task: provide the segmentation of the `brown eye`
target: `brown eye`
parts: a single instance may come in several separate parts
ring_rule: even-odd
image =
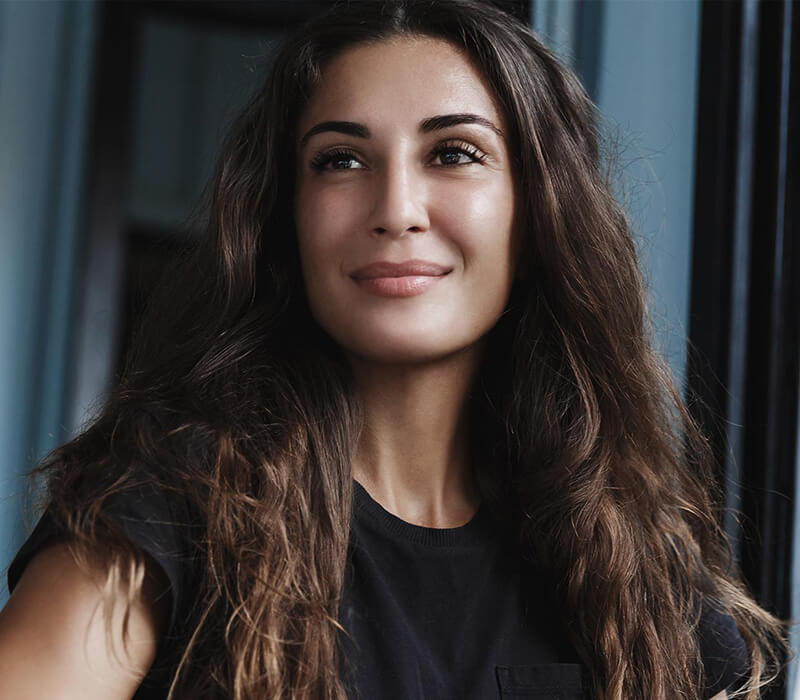
[[[439,144],[432,152],[433,158],[442,157],[442,164],[446,167],[454,167],[482,162],[486,159],[486,155],[470,144],[464,142],[460,142],[456,144],[450,143]],[[458,160],[464,156],[468,158],[466,161]]]
[[[327,170],[350,170],[356,168],[346,167],[339,167],[340,164],[358,161],[356,154],[351,151],[339,150],[324,152],[319,154],[311,161],[310,165],[313,170],[320,172]],[[334,167],[329,168],[325,167],[329,164],[333,164]]]

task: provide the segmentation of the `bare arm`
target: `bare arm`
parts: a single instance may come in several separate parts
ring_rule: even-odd
[[[132,697],[154,660],[159,632],[163,627],[168,609],[168,599],[164,595],[157,599],[156,592],[167,588],[162,573],[149,566],[141,602],[131,607],[128,628],[127,644],[123,646],[122,619],[125,597],[122,591],[117,592],[112,618],[112,639],[107,641],[100,586],[105,576],[101,563],[92,563],[91,576],[79,568],[65,543],[55,543],[39,551],[28,564],[5,608],[0,613],[0,698],[45,698],[99,700],[127,699]]]

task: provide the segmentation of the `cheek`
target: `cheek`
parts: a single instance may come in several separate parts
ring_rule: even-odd
[[[302,222],[305,228],[335,228],[340,225],[354,222],[364,218],[368,211],[368,192],[357,182],[342,182],[335,184],[316,183],[312,181],[302,186],[297,193],[294,206],[295,219],[298,223]]]
[[[353,231],[356,223],[353,203],[339,193],[334,197],[328,192],[307,190],[298,194],[295,205],[295,219],[297,240],[305,289],[311,313],[321,325],[329,330],[331,325],[336,326],[341,315],[341,308],[347,308],[340,296],[346,287],[344,266],[349,257],[347,251],[352,239],[348,232]]]
[[[348,229],[348,209],[332,198],[310,194],[306,196],[298,196],[295,209],[295,219],[299,250],[303,269],[320,274],[334,262],[334,254],[341,246],[342,232]]]
[[[443,218],[449,219],[447,227],[453,240],[457,242],[463,257],[465,271],[477,273],[473,281],[491,286],[493,282],[500,282],[511,274],[515,252],[513,236],[514,216],[514,200],[507,183],[501,181],[491,187],[483,186],[468,190],[454,191],[440,201],[448,202]]]

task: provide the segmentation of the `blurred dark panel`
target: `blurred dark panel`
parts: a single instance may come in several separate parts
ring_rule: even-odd
[[[68,395],[73,398],[68,413],[71,426],[82,423],[86,409],[114,383],[115,363],[119,323],[118,314],[123,262],[123,212],[129,171],[131,144],[132,90],[135,82],[137,7],[131,4],[101,4],[97,37],[95,82],[89,132],[87,175],[86,220],[80,267],[77,276],[74,344],[75,370]]]
[[[731,442],[725,421],[731,419],[728,400],[740,403],[743,390],[743,358],[731,357],[732,345],[744,349],[746,315],[736,313],[740,305],[734,298],[746,296],[749,247],[746,235],[750,214],[749,196],[743,197],[751,188],[750,172],[752,117],[748,113],[755,101],[755,78],[753,32],[747,38],[743,24],[743,13],[739,3],[709,2],[702,6],[701,45],[695,178],[694,239],[690,323],[689,386],[706,404],[694,406],[694,410],[709,434],[720,466],[719,481],[738,480],[737,466],[740,459],[736,444],[730,445],[736,465],[726,458],[726,442]],[[738,508],[740,499],[733,483],[727,483],[728,508]],[[733,535],[733,525],[726,521],[726,528]]]
[[[281,29],[300,23],[310,16],[332,4],[331,0],[273,0],[269,2],[256,2],[237,0],[225,1],[169,0],[150,0],[141,3],[149,12],[177,17],[184,21],[209,23],[215,26],[240,26],[246,28],[258,27],[266,29]],[[525,22],[530,23],[532,3],[528,0],[485,0],[516,16]]]
[[[794,208],[798,199],[798,149],[800,48],[797,5],[787,2],[703,2],[698,118],[689,372],[689,391],[702,400],[691,408],[711,437],[725,494],[724,523],[746,580],[761,603],[784,619],[790,615],[790,602],[797,436],[798,374],[800,323],[800,262],[794,230]],[[779,685],[764,697],[785,698],[785,688]]]
[[[127,231],[124,261],[123,282],[125,291],[122,301],[119,352],[116,358],[116,366],[121,369],[124,361],[124,353],[130,346],[134,330],[140,320],[153,291],[161,280],[164,272],[181,255],[185,253],[189,245],[171,230],[164,230],[159,233],[155,227],[148,227],[141,230],[132,225]]]
[[[205,0],[200,2],[196,0],[149,0],[138,3],[142,11],[152,16],[171,17],[185,23],[201,23],[217,28],[240,28],[248,30],[281,30],[294,26],[331,4],[329,0],[275,0],[258,2],[238,0],[224,1]]]
[[[800,325],[800,257],[793,229],[794,211],[800,192],[798,177],[798,126],[800,122],[800,51],[798,6],[785,2],[761,2],[760,11],[759,79],[757,101],[751,239],[746,401],[745,422],[747,428],[743,459],[745,484],[743,509],[757,529],[744,533],[743,568],[754,588],[771,607],[787,617],[789,613],[792,528],[792,497],[794,493],[798,392],[798,356]]]
[[[532,2],[529,0],[492,0],[494,4],[502,8],[511,14],[512,14],[530,26],[532,14]]]

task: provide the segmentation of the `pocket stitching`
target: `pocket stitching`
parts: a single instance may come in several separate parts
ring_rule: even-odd
[[[585,692],[585,687],[582,664],[572,663],[548,663],[546,664],[523,664],[505,665],[495,664],[495,675],[500,693],[518,693],[551,692],[555,691],[559,693],[573,691]],[[556,680],[546,677],[536,682],[535,686],[530,682],[520,682],[512,677],[513,670],[522,668],[555,669],[559,669],[566,673]]]

